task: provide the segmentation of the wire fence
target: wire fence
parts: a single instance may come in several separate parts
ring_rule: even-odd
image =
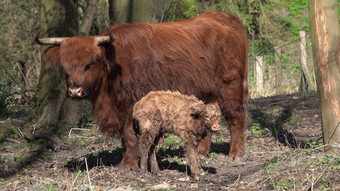
[[[308,91],[312,90],[316,90],[314,70],[312,53],[311,40],[309,35],[303,35],[297,39],[279,46],[275,46],[274,50],[267,52],[259,52],[256,56],[250,57],[248,62],[249,66],[249,73],[248,77],[249,83],[249,92],[250,98],[265,97],[281,94],[290,94],[302,91],[304,81],[300,82],[305,78],[303,74],[307,72],[310,76],[311,80],[308,85]],[[305,57],[307,69],[308,71],[303,71],[302,62],[302,57]],[[303,44],[304,39],[305,43]]]

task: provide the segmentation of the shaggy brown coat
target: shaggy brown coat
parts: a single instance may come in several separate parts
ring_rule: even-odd
[[[162,91],[157,92],[151,92],[146,96],[136,103],[133,109],[133,117],[138,123],[140,135],[139,138],[139,152],[141,157],[140,166],[141,171],[145,173],[147,169],[148,152],[150,155],[150,161],[151,171],[154,173],[158,173],[159,169],[156,159],[155,146],[158,142],[160,137],[165,133],[172,133],[179,136],[183,140],[187,157],[191,168],[191,175],[196,179],[202,170],[198,158],[198,142],[210,131],[218,131],[220,128],[220,118],[221,114],[220,109],[217,104],[208,104],[206,105],[195,97],[183,95],[178,92]]]
[[[231,136],[231,143],[229,155],[232,159],[241,155],[244,150],[244,131],[247,119],[248,95],[248,89],[247,76],[248,72],[247,53],[247,37],[243,25],[235,16],[225,13],[203,13],[195,18],[176,22],[162,23],[130,24],[122,24],[110,27],[118,39],[112,43],[104,45],[98,45],[94,36],[64,38],[60,45],[56,45],[47,49],[44,56],[45,61],[56,67],[62,67],[66,74],[69,91],[79,93],[79,97],[88,99],[93,105],[93,113],[100,130],[110,135],[117,135],[121,138],[124,151],[120,166],[131,167],[138,167],[139,158],[138,153],[138,139],[133,127],[132,116],[133,105],[150,91],[163,90],[175,90],[187,95],[194,95],[206,103],[218,102],[221,109],[227,121]],[[205,154],[209,152],[211,133],[201,140],[199,148],[201,154]],[[103,31],[100,35],[108,35],[108,31]]]

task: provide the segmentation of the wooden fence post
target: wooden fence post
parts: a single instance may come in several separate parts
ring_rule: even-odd
[[[264,79],[263,74],[263,57],[261,56],[256,56],[255,66],[256,72],[256,97],[262,97],[263,95],[263,83]]]
[[[299,31],[300,49],[300,53],[301,71],[301,78],[299,90],[300,93],[305,92],[311,89],[313,84],[312,79],[310,73],[308,69],[307,62],[306,43],[306,35],[305,31]]]
[[[282,92],[282,77],[281,60],[281,47],[279,46],[275,46],[274,48],[275,52],[275,56],[274,57],[276,65],[275,70],[275,76],[277,77],[275,77],[276,94],[281,94]]]

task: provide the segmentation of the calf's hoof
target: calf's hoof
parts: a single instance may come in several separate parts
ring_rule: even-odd
[[[196,180],[197,182],[200,178],[200,174],[191,174],[192,179]]]
[[[228,159],[228,161],[232,163],[233,162],[241,162],[241,157],[239,156],[229,156]]]

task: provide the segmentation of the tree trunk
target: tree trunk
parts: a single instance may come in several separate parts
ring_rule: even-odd
[[[38,123],[52,122],[60,120],[64,121],[69,124],[74,124],[78,122],[81,117],[79,108],[83,103],[66,97],[66,86],[64,73],[60,70],[56,72],[55,69],[52,69],[49,64],[42,61],[38,87],[38,100],[37,113],[39,117]],[[77,7],[75,1],[65,0],[42,0],[41,15],[41,37],[50,37],[73,36],[77,34],[78,30],[78,20]],[[48,47],[42,47],[43,51]]]
[[[89,33],[92,25],[96,10],[97,6],[96,7],[97,0],[89,0],[89,2],[87,4],[86,9],[84,13],[84,17],[79,28],[79,35],[82,36],[87,36]]]
[[[313,81],[308,68],[307,61],[306,41],[306,35],[305,31],[299,31],[300,47],[300,54],[301,72],[301,79],[300,83],[299,92],[302,93],[309,91],[312,89]]]
[[[168,5],[167,0],[135,0],[133,1],[132,10],[132,22],[135,23],[158,22],[162,22],[163,17],[166,9]]]
[[[115,22],[119,24],[124,23],[131,23],[132,4],[132,0],[109,0],[109,12],[110,20]]]
[[[325,144],[340,144],[340,65],[339,52],[340,48],[339,41],[339,28],[338,23],[337,0],[325,0],[321,1],[317,0],[310,0],[309,3],[310,18],[314,65],[315,69],[317,85],[321,114],[323,131],[323,139]]]

